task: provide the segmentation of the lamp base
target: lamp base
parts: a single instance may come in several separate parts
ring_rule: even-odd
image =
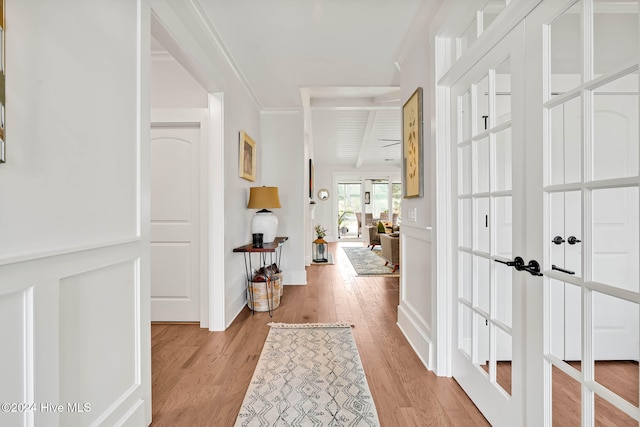
[[[278,225],[278,219],[271,211],[264,210],[256,212],[252,220],[252,233],[263,233],[263,243],[270,243],[275,241]]]

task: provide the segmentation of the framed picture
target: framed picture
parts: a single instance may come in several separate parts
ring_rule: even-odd
[[[245,132],[240,130],[239,145],[239,176],[250,181],[256,181],[256,167],[257,161],[256,142]]]
[[[402,136],[403,156],[403,192],[404,198],[423,197],[424,184],[423,179],[424,172],[423,167],[423,155],[422,88],[419,86],[403,106],[402,114],[403,128]]]
[[[312,159],[309,159],[309,197],[312,201],[314,197],[314,173],[315,175],[314,167]]]
[[[370,192],[365,192],[364,199],[364,203],[368,205],[369,203],[370,205]]]

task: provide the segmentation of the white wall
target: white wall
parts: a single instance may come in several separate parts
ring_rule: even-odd
[[[435,89],[432,69],[434,56],[432,47],[429,43],[429,35],[426,28],[414,36],[413,44],[400,63],[401,71],[401,94],[403,104],[419,86],[423,88],[423,129],[424,197],[418,198],[403,199],[402,208],[401,243],[401,257],[400,302],[398,310],[398,324],[422,360],[429,369],[436,369],[436,362],[432,356],[435,350],[433,331],[435,331],[436,312],[434,280],[436,274],[434,261],[436,252],[434,237],[435,225],[433,219],[432,208],[435,198],[435,162],[432,155],[433,145],[431,127],[433,112],[431,95]]]
[[[208,108],[208,93],[184,68],[181,64],[169,54],[156,54],[152,56],[151,69],[151,104],[152,108]]]
[[[261,116],[261,139],[258,151],[261,169],[259,179],[255,184],[269,186],[278,186],[281,208],[273,210],[279,221],[278,235],[290,237],[288,241],[282,248],[282,268],[284,272],[284,284],[294,284],[299,285],[306,284],[305,255],[305,211],[308,207],[308,186],[307,175],[308,163],[304,158],[303,116],[301,111],[289,111],[285,112],[263,112]]]
[[[24,415],[0,412],[0,425],[74,425],[133,423],[146,426],[151,420],[151,398],[148,276],[144,265],[148,248],[143,222],[148,216],[148,206],[142,195],[146,184],[143,152],[148,143],[148,92],[138,82],[149,81],[147,62],[138,58],[149,58],[149,9],[131,1],[61,0],[53,3],[36,0],[6,0],[6,21],[10,36],[6,37],[7,163],[0,165],[0,337],[0,402],[48,402],[64,405],[65,413],[57,414],[38,411]],[[66,404],[75,402],[91,404],[91,412],[70,413]]]

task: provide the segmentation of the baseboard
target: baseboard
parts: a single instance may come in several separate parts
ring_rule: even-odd
[[[401,305],[398,308],[398,320],[397,324],[400,329],[419,358],[428,370],[432,370],[432,349],[433,349],[431,340],[427,332],[418,327],[419,322],[412,318],[412,314]]]
[[[285,270],[283,273],[283,285],[306,285],[307,281],[306,270],[298,271],[292,271]]]
[[[242,292],[227,308],[225,313],[232,314],[231,316],[227,315],[226,318],[226,327],[227,329],[244,308],[246,304],[246,297],[245,292]]]

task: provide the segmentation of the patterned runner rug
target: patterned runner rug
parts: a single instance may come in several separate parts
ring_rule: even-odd
[[[399,277],[399,271],[393,272],[393,266],[390,264],[385,267],[385,259],[381,257],[381,252],[379,248],[371,250],[367,247],[343,247],[343,248],[355,270],[358,276],[382,276]]]
[[[346,324],[294,324],[270,323],[271,328],[236,421],[235,426],[352,426],[380,426],[376,410],[367,382],[350,326]]]

